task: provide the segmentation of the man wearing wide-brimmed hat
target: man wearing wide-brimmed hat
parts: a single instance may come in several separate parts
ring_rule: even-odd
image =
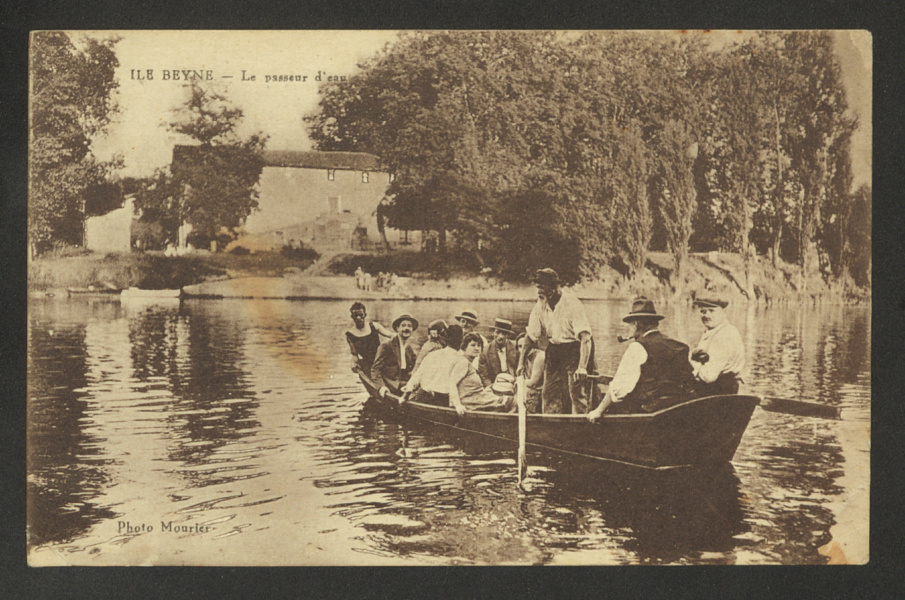
[[[607,410],[612,413],[654,412],[688,399],[692,396],[694,383],[687,345],[664,335],[658,329],[659,323],[664,317],[656,312],[653,301],[643,296],[634,299],[630,313],[624,317],[623,321],[634,325],[634,334],[631,342],[623,356],[601,404],[587,415],[593,423]]]
[[[594,370],[594,349],[589,320],[582,304],[572,291],[561,287],[558,274],[552,269],[545,268],[537,271],[535,277],[538,300],[531,313],[526,331],[526,342],[520,354],[518,370],[520,374],[525,372],[525,358],[543,337],[548,339],[542,393],[542,413],[585,414],[590,409],[584,382],[588,373]]]
[[[479,358],[478,373],[485,387],[492,384],[500,373],[506,373],[514,377],[518,366],[518,356],[515,345],[511,338],[513,331],[513,325],[510,320],[497,318],[492,328],[494,332],[494,339],[483,350]]]
[[[413,369],[416,358],[415,350],[408,343],[412,334],[418,327],[418,322],[411,314],[403,313],[394,320],[392,325],[397,334],[379,347],[371,371],[371,377],[379,389],[380,394],[384,397],[389,390],[396,394],[400,386],[408,380]]]
[[[745,352],[741,334],[727,319],[725,309],[729,302],[719,296],[709,294],[696,297],[693,302],[693,308],[698,309],[705,331],[691,356],[699,396],[706,396],[738,393],[740,375],[745,366]]]

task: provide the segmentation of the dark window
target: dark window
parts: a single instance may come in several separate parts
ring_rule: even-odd
[[[329,213],[334,214],[340,212],[340,197],[328,197],[328,209]]]
[[[328,169],[327,172],[327,177],[329,181],[334,181],[335,177],[335,170],[333,169]]]

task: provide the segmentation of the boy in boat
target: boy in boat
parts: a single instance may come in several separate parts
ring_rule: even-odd
[[[589,400],[585,384],[587,373],[595,368],[594,349],[589,321],[584,307],[572,291],[561,287],[558,275],[553,269],[545,268],[537,271],[535,278],[538,300],[529,317],[525,346],[519,356],[518,375],[526,372],[526,357],[544,335],[549,339],[545,354],[544,378],[542,392],[542,413],[586,414],[589,408]]]
[[[420,365],[416,366],[411,378],[402,390],[415,402],[444,406],[449,406],[449,383],[450,373],[454,364],[460,360],[460,349],[464,334],[461,326],[454,324],[445,329],[446,346],[432,352],[424,358]]]
[[[494,339],[486,346],[479,357],[478,372],[484,386],[489,386],[496,381],[497,375],[504,372],[514,377],[518,364],[518,356],[515,344],[511,339],[512,331],[512,322],[501,318],[497,318],[493,327]]]
[[[498,411],[509,412],[514,408],[514,378],[502,373],[497,380],[509,377],[507,381],[500,381],[500,387],[496,383],[490,388],[485,389],[473,362],[480,354],[483,348],[481,337],[475,332],[464,335],[460,354],[450,373],[448,386],[450,406],[455,409],[460,416],[464,416],[467,410],[490,411]]]
[[[380,395],[384,397],[389,392],[397,393],[401,385],[408,381],[416,359],[415,351],[409,343],[412,333],[418,328],[418,321],[408,313],[404,313],[396,318],[393,322],[393,328],[397,334],[379,347],[371,370],[371,378],[378,387]]]
[[[728,322],[725,310],[729,301],[713,296],[694,298],[692,306],[698,309],[705,331],[691,356],[693,371],[696,381],[696,391],[699,396],[708,396],[738,393],[740,375],[745,365],[745,353],[742,338],[737,328]]]
[[[445,321],[441,319],[437,319],[430,323],[427,330],[428,338],[418,353],[413,372],[417,371],[420,366],[427,355],[433,351],[441,349],[446,346],[446,337],[447,325]]]
[[[360,302],[355,302],[350,309],[351,317],[355,326],[344,332],[353,358],[353,372],[361,371],[369,375],[380,343],[380,335],[390,339],[394,334],[380,323],[375,321],[366,324],[366,307]]]
[[[464,334],[475,333],[479,336],[482,342],[482,347],[487,347],[488,343],[487,339],[482,335],[475,331],[476,327],[479,323],[476,311],[471,309],[467,309],[462,311],[459,315],[455,316],[456,322],[463,328]],[[475,368],[477,369],[479,365],[479,358],[475,358],[473,363]]]
[[[653,302],[645,297],[638,297],[633,302],[630,313],[624,317],[623,322],[634,324],[634,333],[629,346],[623,356],[601,404],[587,415],[588,420],[595,423],[606,410],[612,413],[651,413],[679,403],[691,397],[694,383],[688,345],[663,335],[658,329],[659,321],[665,317],[656,313]]]

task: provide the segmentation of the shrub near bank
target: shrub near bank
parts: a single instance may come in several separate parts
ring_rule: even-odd
[[[225,277],[252,276],[282,276],[287,269],[305,269],[313,262],[314,256],[308,253],[303,257],[289,256],[276,252],[259,252],[254,254],[198,253],[168,258],[161,253],[121,253],[99,254],[90,253],[77,256],[55,257],[36,259],[31,262],[28,269],[28,289],[37,291],[72,288],[121,289],[136,287],[147,289],[175,289],[213,279]]]

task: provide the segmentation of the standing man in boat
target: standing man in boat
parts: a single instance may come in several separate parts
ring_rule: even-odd
[[[346,331],[346,337],[353,359],[353,372],[361,371],[366,374],[370,374],[377,351],[381,343],[380,336],[391,338],[394,334],[379,322],[373,321],[366,323],[366,307],[360,302],[355,302],[350,309],[351,317],[355,326]]]
[[[542,412],[546,414],[586,414],[590,408],[585,383],[588,372],[594,370],[594,349],[589,321],[583,305],[572,291],[561,287],[558,274],[552,269],[546,268],[537,271],[535,277],[538,300],[531,313],[526,331],[526,342],[519,357],[517,373],[522,376],[526,371],[525,358],[544,335],[549,339],[545,356],[544,379],[542,391]]]
[[[691,356],[694,375],[697,383],[696,390],[699,396],[738,394],[740,375],[745,366],[745,352],[741,334],[728,320],[725,310],[729,303],[725,299],[714,296],[695,297],[692,307],[698,309],[705,331]]]
[[[487,387],[494,383],[499,373],[506,373],[514,377],[518,366],[518,354],[514,343],[511,339],[512,331],[512,322],[506,319],[497,318],[493,327],[494,333],[494,339],[483,350],[479,358],[478,371],[484,386]]]
[[[694,383],[688,345],[663,335],[658,329],[659,321],[665,317],[656,313],[653,301],[642,296],[635,299],[629,314],[624,317],[623,322],[634,324],[634,334],[623,356],[601,404],[587,415],[588,420],[595,422],[607,409],[611,413],[651,413],[684,401],[692,396]]]
[[[393,322],[393,329],[397,332],[394,337],[379,346],[371,371],[371,378],[378,387],[380,395],[385,397],[388,392],[397,393],[401,385],[408,381],[416,360],[416,354],[409,342],[413,332],[418,328],[418,321],[407,312],[397,317]]]

